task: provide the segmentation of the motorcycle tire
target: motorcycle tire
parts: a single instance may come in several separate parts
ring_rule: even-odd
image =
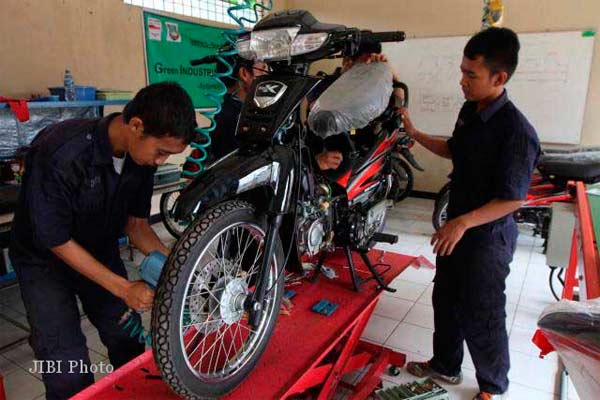
[[[444,225],[447,220],[447,211],[449,200],[450,188],[450,184],[448,183],[439,191],[435,201],[434,207],[434,211],[432,217],[432,223],[437,232],[440,228],[440,227]]]
[[[231,262],[223,254],[230,254],[229,250],[218,250],[220,246],[230,248],[238,240],[238,250],[245,246],[240,244],[246,228],[251,241],[256,241],[254,249],[260,249],[268,230],[266,219],[257,217],[254,207],[246,202],[234,200],[219,204],[201,214],[178,240],[162,271],[156,290],[152,315],[152,333],[153,355],[162,377],[175,393],[185,398],[196,399],[211,399],[223,396],[238,386],[255,367],[267,345],[279,314],[284,287],[283,270],[283,252],[281,239],[277,236],[268,282],[268,292],[262,305],[263,312],[259,324],[253,329],[240,330],[247,321],[247,314],[237,296],[229,295],[230,301],[225,300],[227,293],[233,293],[230,286],[244,278],[244,261],[246,256],[255,259],[246,276],[257,275],[246,283],[244,297],[251,295],[251,290],[260,276],[260,254],[251,250],[246,254],[248,243],[241,256],[231,258],[240,265],[231,267]],[[211,376],[211,367],[214,357],[214,349],[207,369],[206,357],[219,340],[227,351],[225,365],[231,369],[228,374],[226,369],[217,371],[217,366],[221,361],[221,347],[217,356],[215,368]],[[232,314],[232,310],[238,314],[237,326],[228,325],[227,316]],[[196,363],[197,349],[204,353],[206,343],[210,343],[207,351]],[[242,344],[240,350],[235,349],[239,331]],[[232,236],[220,237],[223,233],[236,228]],[[233,361],[228,365],[231,346],[233,346]],[[211,254],[210,249],[216,239],[217,250]],[[212,258],[211,262],[203,264],[204,256]],[[215,267],[224,274],[214,275]],[[224,339],[229,331],[230,343]],[[244,341],[243,334],[248,334],[248,342]],[[213,343],[207,338],[214,334]],[[193,315],[194,308],[199,311],[197,315]],[[186,299],[195,299],[186,304]],[[188,346],[193,349],[188,355]],[[197,301],[202,303],[198,308]]]
[[[395,157],[392,161],[392,187],[388,196],[388,200],[392,200],[395,204],[405,199],[412,192],[414,185],[414,175],[412,169],[406,161]]]
[[[187,226],[176,220],[171,216],[171,211],[174,205],[175,201],[181,192],[178,189],[177,191],[162,193],[160,200],[160,213],[161,219],[164,225],[167,230],[174,238],[178,239],[183,233]]]

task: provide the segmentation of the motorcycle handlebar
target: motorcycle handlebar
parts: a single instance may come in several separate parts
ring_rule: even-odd
[[[382,42],[397,42],[404,41],[406,37],[405,32],[401,31],[389,31],[387,32],[363,32],[362,35],[368,36],[377,41]]]

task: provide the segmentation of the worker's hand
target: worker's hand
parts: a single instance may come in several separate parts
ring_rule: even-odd
[[[412,138],[415,135],[416,131],[417,131],[412,122],[408,109],[404,107],[400,107],[402,108],[397,109],[397,113],[402,117],[404,128],[407,135]]]
[[[457,243],[460,241],[468,227],[464,220],[460,217],[459,217],[446,222],[433,236],[430,244],[434,246],[433,252],[440,256],[450,255],[453,251]]]
[[[368,64],[372,62],[387,62],[388,60],[386,55],[381,53],[372,53],[365,63]]]
[[[154,295],[154,291],[142,280],[129,282],[127,289],[124,294],[123,299],[126,304],[132,309],[136,311],[146,311],[151,309],[153,302]]]
[[[325,151],[315,156],[316,160],[321,170],[337,169],[340,165],[343,160],[343,156],[341,152],[337,151]]]

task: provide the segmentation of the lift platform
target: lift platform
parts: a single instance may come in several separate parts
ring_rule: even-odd
[[[351,392],[350,398],[364,399],[381,385],[381,376],[389,365],[401,368],[405,362],[406,355],[359,340],[375,308],[381,293],[374,280],[368,280],[369,273],[359,255],[354,255],[354,262],[360,276],[365,279],[360,292],[353,291],[345,256],[342,251],[328,258],[324,264],[336,271],[338,278],[332,279],[322,276],[314,283],[304,280],[301,284],[291,287],[296,293],[292,300],[293,306],[290,315],[279,315],[276,327],[265,352],[254,370],[238,388],[228,395],[225,399],[277,399],[300,398],[331,399],[339,386]],[[178,398],[161,379],[150,349],[143,354],[92,385],[72,398],[78,400],[90,399],[97,400],[135,398],[174,399]],[[389,283],[414,261],[415,257],[377,250],[369,252],[369,259],[382,274],[385,282]],[[321,300],[337,304],[337,309],[329,316],[318,314],[310,309]],[[343,376],[357,370],[366,370],[359,382],[352,385],[342,381]]]

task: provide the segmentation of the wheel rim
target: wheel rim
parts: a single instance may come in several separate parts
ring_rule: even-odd
[[[446,202],[442,207],[442,208],[439,215],[439,225],[440,227],[444,225],[446,222],[448,217],[447,214],[448,203]]]
[[[166,224],[168,224],[171,229],[179,235],[181,235],[190,223],[187,221],[180,221],[173,218],[173,214],[175,203],[180,195],[180,191],[176,191],[168,194],[166,202],[166,208],[163,212]]]
[[[180,315],[180,340],[181,350],[189,369],[200,379],[206,382],[218,382],[226,379],[240,370],[252,359],[266,331],[273,313],[275,300],[279,289],[276,283],[278,266],[276,262],[272,263],[268,279],[268,288],[274,288],[264,301],[261,319],[255,330],[247,324],[247,313],[242,309],[247,296],[251,295],[260,267],[265,233],[257,224],[241,222],[229,226],[216,235],[203,250],[196,262],[187,283]]]
[[[408,175],[405,171],[404,177],[399,171],[404,168],[394,162],[393,173],[392,198],[395,201],[397,201],[407,189],[409,180]]]

